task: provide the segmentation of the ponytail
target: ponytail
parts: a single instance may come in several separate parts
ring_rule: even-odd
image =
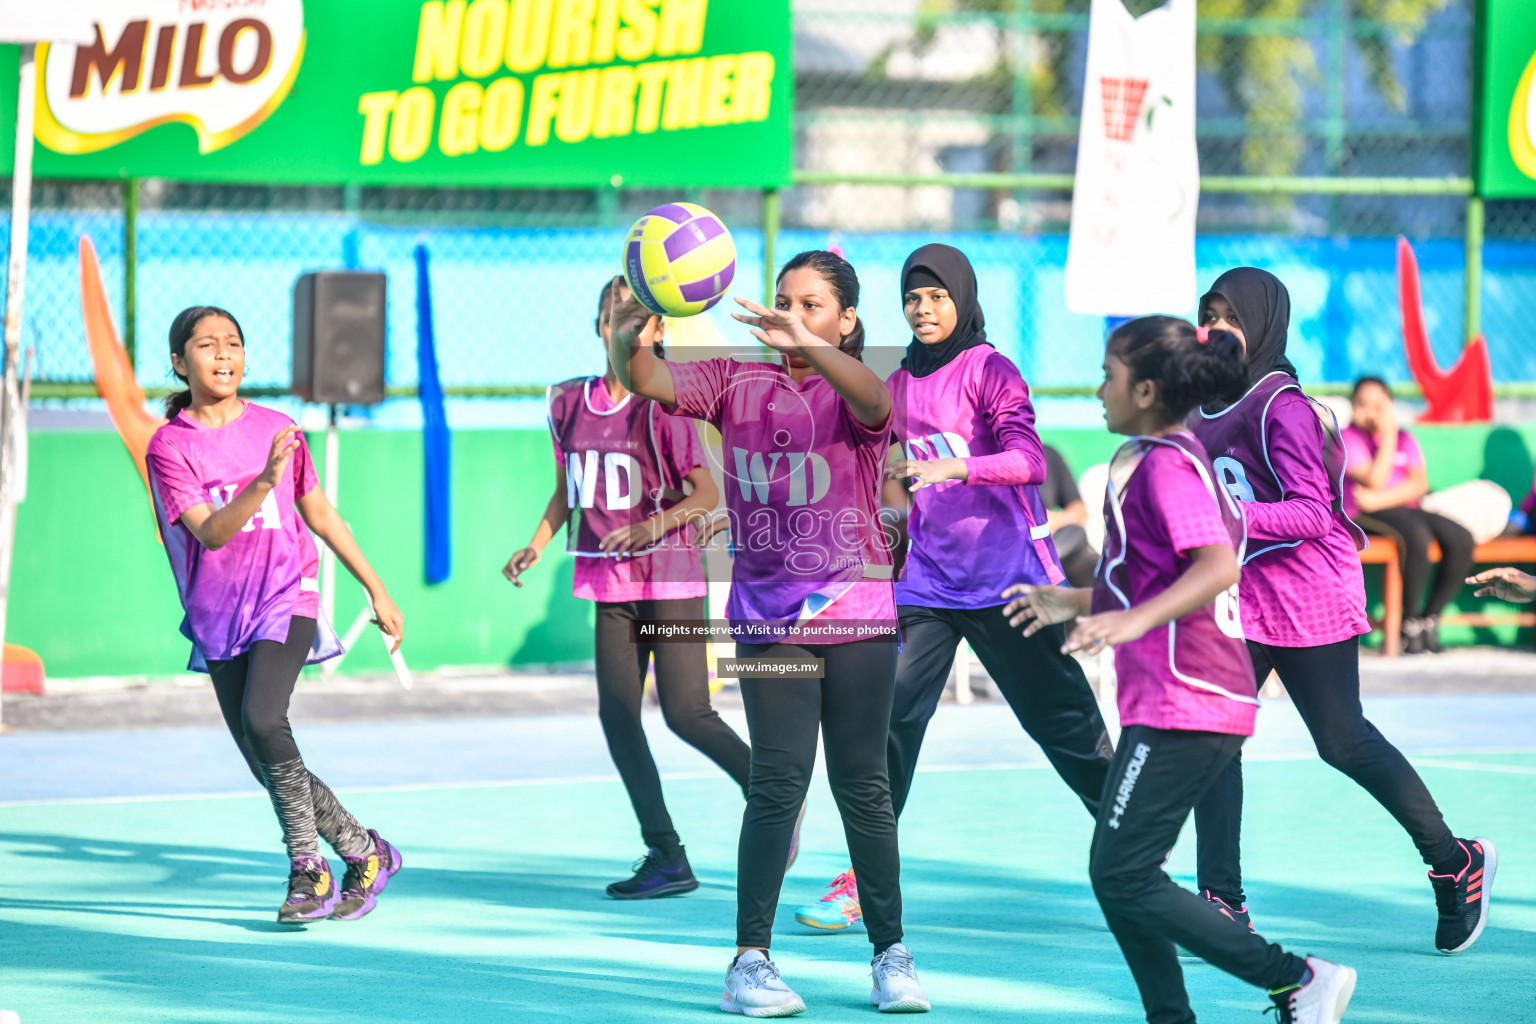
[[[813,270],[827,282],[839,303],[839,313],[858,306],[860,286],[856,273],[850,263],[842,256],[829,250],[808,250],[799,253],[786,262],[779,272],[777,280],[781,280],[787,272],[805,267]],[[865,342],[865,330],[861,320],[856,317],[855,324],[850,333],[840,337],[839,350],[861,361]]]
[[[185,358],[185,348],[201,321],[211,316],[218,316],[227,319],[233,324],[243,343],[243,330],[233,315],[225,309],[205,305],[185,308],[175,317],[169,331],[169,346],[172,354]],[[174,392],[167,396],[164,404],[166,419],[174,419],[181,411],[191,407],[192,394],[189,388]],[[187,378],[173,369],[173,375],[183,383],[187,383]]]
[[[1107,341],[1107,352],[1125,363],[1133,381],[1151,380],[1157,384],[1159,399],[1170,422],[1180,423],[1194,407],[1213,399],[1235,397],[1246,381],[1244,343],[1230,331],[1198,328],[1178,317],[1150,316],[1133,319],[1115,330]]]

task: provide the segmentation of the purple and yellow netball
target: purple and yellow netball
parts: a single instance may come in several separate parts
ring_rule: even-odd
[[[624,275],[631,292],[650,311],[668,317],[690,317],[711,308],[730,289],[736,266],[736,252],[730,233],[718,217],[697,204],[681,202],[661,205],[638,219],[627,234],[624,252]]]

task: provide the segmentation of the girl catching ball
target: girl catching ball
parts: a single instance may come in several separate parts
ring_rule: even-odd
[[[729,482],[725,489],[735,559],[727,613],[740,658],[766,666],[740,678],[752,749],[750,782],[738,853],[737,953],[728,970],[720,1009],[750,1016],[784,1016],[806,1009],[766,955],[792,834],[810,782],[820,732],[831,786],[860,885],[869,937],[874,947],[870,1000],[885,1012],[929,1009],[902,937],[900,863],[884,743],[892,705],[896,657],[891,555],[879,521],[881,480],[890,435],[891,399],[883,383],[860,359],[864,334],[857,315],[858,280],[851,265],[833,253],[818,250],[797,254],[779,273],[773,310],[738,298],[754,336],[782,355],[776,364],[723,358],[673,363],[655,359],[651,345],[658,322],[633,301],[615,309],[611,361],[630,390],[719,428]]]
[[[1108,429],[1131,437],[1112,458],[1105,501],[1106,540],[1092,590],[1021,584],[1004,596],[1019,595],[1004,611],[1029,632],[1081,615],[1064,650],[1114,648],[1122,733],[1100,803],[1088,866],[1094,892],[1137,984],[1149,1024],[1194,1024],[1175,948],[1177,942],[1218,968],[1269,991],[1283,1024],[1334,1024],[1341,1019],[1355,985],[1355,971],[1315,958],[1292,955],[1172,881],[1161,867],[1196,803],[1228,766],[1253,728],[1258,701],[1238,614],[1237,585],[1245,537],[1241,506],[1216,483],[1216,472],[1202,444],[1181,425],[1198,401],[1232,390],[1242,376],[1242,342],[1226,331],[1202,331],[1175,317],[1144,317],[1120,326],[1108,339],[1100,396]]]
[[[367,915],[401,864],[400,852],[371,829],[364,829],[302,760],[286,715],[300,669],[338,655],[343,649],[319,611],[318,554],[311,531],[325,542],[367,591],[379,626],[400,647],[404,619],[345,524],[319,487],[304,437],[289,417],[238,397],[245,359],[243,332],[231,313],[209,305],[183,309],[170,326],[173,372],[189,387],[167,398],[168,422],[155,433],[148,446],[147,463],[158,521],[185,614],[180,631],[193,643],[189,670],[209,672],[224,719],[253,774],[269,793],[290,858],[288,893],[277,915],[281,924],[301,924],[329,917],[347,921]],[[340,886],[316,846],[321,835],[348,865]]]

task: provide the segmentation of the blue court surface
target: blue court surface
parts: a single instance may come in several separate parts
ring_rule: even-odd
[[[401,847],[406,864],[369,918],[282,931],[273,921],[287,867],[272,809],[221,730],[196,728],[0,736],[0,1003],[29,1024],[56,1022],[411,1022],[728,1020],[715,1007],[733,946],[735,850],[742,801],[726,777],[647,716],[674,818],[703,886],[685,897],[630,904],[605,899],[603,885],[624,875],[642,844],[593,715],[295,727],[306,760],[364,821]],[[1410,841],[1369,796],[1319,761],[1288,702],[1268,702],[1246,754],[1245,870],[1255,925],[1271,940],[1356,967],[1361,977],[1349,1022],[1536,1022],[1536,822],[1536,694],[1371,697],[1366,712],[1416,763],[1457,834],[1491,836],[1501,852],[1489,927],[1477,946],[1456,958],[1434,952],[1434,898]],[[942,706],[929,731],[922,773],[901,823],[906,932],[937,1021],[1141,1021],[1136,992],[1084,877],[1091,821],[1001,705]],[[808,933],[791,915],[846,866],[845,842],[823,778],[813,784],[802,853],[783,887],[773,957],[810,1008],[803,1020],[872,1021],[864,933]],[[1258,1023],[1266,996],[1203,964],[1184,971],[1200,1021]],[[1169,870],[1192,885],[1194,832],[1187,827]]]

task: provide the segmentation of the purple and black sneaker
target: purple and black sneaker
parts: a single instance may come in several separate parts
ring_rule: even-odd
[[[355,920],[369,913],[377,904],[377,895],[383,892],[392,876],[400,870],[403,862],[400,852],[371,828],[368,832],[374,843],[374,850],[361,858],[343,857],[348,866],[342,885],[341,897],[332,915],[336,920]]]
[[[625,900],[646,899],[686,893],[697,889],[699,884],[692,872],[682,847],[678,847],[675,852],[666,853],[652,848],[634,866],[635,874],[629,879],[607,885],[605,892],[612,898]]]
[[[279,910],[277,919],[279,923],[300,925],[329,918],[337,906],[340,896],[335,879],[325,858],[307,855],[291,859],[287,898]]]

